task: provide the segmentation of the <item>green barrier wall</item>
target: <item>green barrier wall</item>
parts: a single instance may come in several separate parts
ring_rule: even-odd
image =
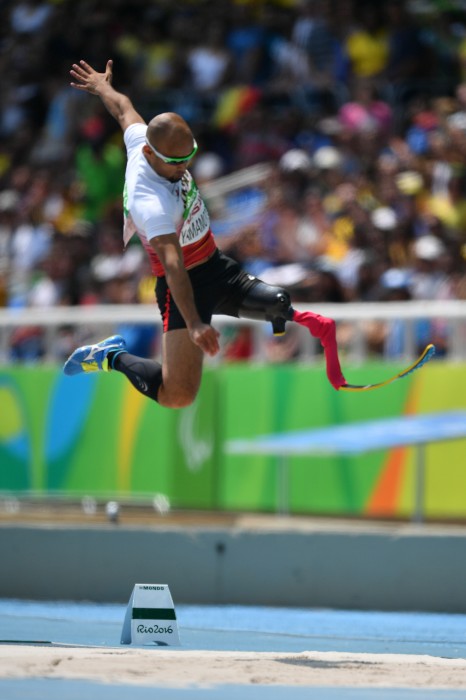
[[[5,490],[99,496],[164,493],[184,506],[211,508],[215,506],[216,463],[218,446],[215,440],[217,415],[215,375],[207,373],[199,399],[194,406],[184,411],[168,411],[145,399],[119,374],[66,378],[57,370],[35,369],[19,369],[0,372],[0,489]]]
[[[248,364],[227,365],[205,371],[201,392],[193,407],[171,412],[144,398],[118,373],[67,378],[57,369],[32,368],[6,369],[0,372],[0,491],[76,495],[152,497],[155,493],[165,493],[176,507],[274,511],[277,506],[277,459],[270,457],[225,455],[224,440],[274,432],[331,425],[369,419],[464,408],[466,392],[466,366],[434,362],[413,375],[378,391],[355,394],[335,392],[329,385],[321,367],[304,365],[263,366]],[[290,510],[297,513],[390,516],[410,516],[414,502],[414,448],[401,448],[355,457],[293,457],[290,461]],[[425,512],[427,517],[466,518],[466,441],[462,440],[427,447]],[[372,363],[346,373],[352,383],[368,383],[401,370],[397,364]]]

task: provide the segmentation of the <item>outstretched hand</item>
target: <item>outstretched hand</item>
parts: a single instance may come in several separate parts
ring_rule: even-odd
[[[111,85],[113,74],[113,62],[111,59],[107,61],[105,72],[101,73],[94,70],[88,63],[83,60],[79,61],[79,64],[73,64],[69,74],[78,82],[70,82],[71,86],[78,89],[86,91],[92,94],[98,95],[101,88],[106,85]]]

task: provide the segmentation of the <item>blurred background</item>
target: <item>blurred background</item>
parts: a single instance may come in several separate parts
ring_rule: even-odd
[[[365,1],[357,0],[221,0],[191,1],[4,0],[0,1],[0,479],[3,512],[15,513],[29,497],[75,499],[89,515],[109,499],[148,505],[160,514],[174,509],[275,512],[277,505],[277,460],[273,457],[228,455],[225,442],[233,438],[464,407],[466,330],[466,4],[461,0]],[[321,349],[301,328],[289,327],[283,339],[274,339],[265,325],[218,320],[222,335],[221,358],[208,362],[200,396],[191,408],[169,413],[142,399],[119,375],[64,379],[60,365],[76,346],[115,332],[124,333],[131,351],[149,357],[159,355],[161,334],[149,265],[137,240],[122,248],[122,192],[125,164],[122,134],[99,100],[69,87],[70,64],[83,58],[100,71],[113,58],[115,87],[129,96],[146,121],[160,111],[177,111],[190,123],[200,148],[191,169],[208,204],[218,244],[252,273],[290,290],[294,305],[319,311],[336,318],[345,374],[353,384],[377,381],[404,368],[430,341],[437,346],[436,360],[418,373],[381,391],[356,396],[335,394],[324,376]],[[416,488],[414,449],[406,447],[355,457],[296,457],[290,460],[289,501],[291,513],[369,517],[411,518]],[[427,448],[424,514],[429,519],[465,520],[464,440]],[[116,521],[119,512],[112,505],[106,515]]]

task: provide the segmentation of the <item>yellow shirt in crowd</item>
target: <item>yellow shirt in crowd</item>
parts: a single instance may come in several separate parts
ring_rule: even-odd
[[[368,77],[375,76],[382,72],[386,67],[389,53],[389,45],[387,32],[382,30],[374,34],[370,34],[361,30],[357,30],[348,37],[346,44],[346,48],[354,74],[359,77]]]

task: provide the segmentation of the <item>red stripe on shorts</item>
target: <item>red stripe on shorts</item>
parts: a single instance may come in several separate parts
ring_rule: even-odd
[[[169,320],[169,316],[171,300],[171,296],[170,289],[167,288],[166,292],[165,305],[163,317],[163,330],[164,332],[168,331]]]

